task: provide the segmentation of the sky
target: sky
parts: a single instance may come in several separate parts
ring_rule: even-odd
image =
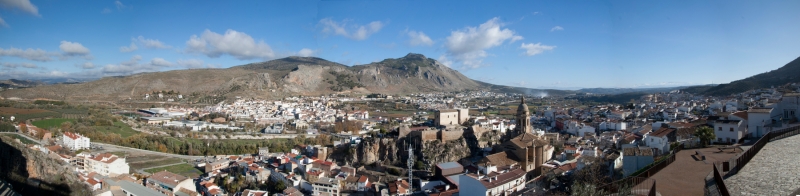
[[[155,1],[109,0],[105,1],[21,0],[0,0],[0,79],[93,78],[182,69],[223,68],[293,56],[314,56],[350,66],[403,57],[409,53],[418,53],[437,60],[473,79],[495,84],[534,88],[574,89],[579,88],[637,88],[726,83],[779,68],[800,56],[800,1],[743,1],[735,0],[713,1],[393,1],[199,1]]]

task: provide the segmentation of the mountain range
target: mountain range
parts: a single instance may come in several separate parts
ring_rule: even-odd
[[[760,88],[766,88],[782,86],[791,83],[800,83],[800,60],[800,56],[780,68],[767,72],[759,74],[743,79],[734,81],[726,84],[722,84],[714,86],[699,86],[686,88],[685,91],[695,93],[710,95],[721,96],[739,93]]]
[[[276,98],[299,95],[354,94],[404,94],[428,92],[449,92],[469,90],[485,90],[504,93],[521,93],[535,96],[564,95],[578,93],[607,94],[611,95],[637,92],[642,93],[666,92],[678,89],[692,93],[708,95],[728,95],[758,88],[765,88],[800,82],[800,57],[778,69],[726,84],[655,88],[587,88],[576,90],[537,89],[497,85],[471,79],[435,60],[420,54],[410,53],[402,58],[391,58],[369,64],[349,66],[314,57],[289,57],[267,61],[236,66],[224,69],[196,69],[143,73],[126,76],[106,77],[92,81],[69,79],[54,79],[34,81],[13,79],[0,81],[0,88],[18,88],[0,92],[0,96],[6,98],[73,100],[117,100],[138,99],[152,93],[171,91],[194,97],[215,97],[214,101],[237,96],[261,98]]]
[[[138,99],[155,92],[173,91],[184,95],[222,97],[232,97],[236,96],[264,98],[269,97],[281,97],[297,95],[323,95],[335,93],[342,94],[367,94],[371,93],[394,94],[404,94],[424,92],[448,92],[470,90],[488,90],[498,92],[525,93],[535,95],[562,95],[574,92],[548,89],[534,89],[496,85],[473,80],[431,58],[418,54],[411,53],[403,57],[386,59],[382,61],[363,65],[348,66],[314,57],[289,57],[262,62],[236,66],[224,69],[196,69],[143,73],[126,76],[106,77],[93,81],[80,83],[24,86],[29,88],[14,89],[1,92],[0,96],[7,98],[14,97],[26,99],[87,100],[115,100]]]

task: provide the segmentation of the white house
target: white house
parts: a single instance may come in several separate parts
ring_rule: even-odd
[[[121,174],[128,174],[130,169],[129,165],[126,163],[126,159],[109,153],[104,153],[93,156],[83,157],[83,169],[87,172],[95,172],[98,174],[105,176],[113,177],[117,176]]]
[[[670,136],[675,134],[675,129],[671,128],[661,128],[646,135],[643,139],[648,147],[653,148],[659,149],[661,154],[665,154],[669,152],[670,148]]]
[[[575,121],[570,121],[566,123],[565,124],[565,128],[566,132],[581,137],[585,135],[585,133],[591,132],[592,133],[596,133],[595,128],[584,124],[582,123],[578,123]]]
[[[783,119],[800,119],[800,113],[798,113],[798,110],[800,110],[800,93],[789,93],[785,95],[784,95],[779,103],[780,111]]]
[[[715,134],[716,138],[715,142],[720,143],[735,143],[739,142],[743,138],[744,138],[747,133],[747,128],[742,120],[716,120],[714,124]]]
[[[766,134],[769,130],[764,126],[772,123],[771,114],[774,110],[771,108],[752,108],[747,111],[748,120],[747,130],[749,130],[749,134],[753,137],[760,137]]]
[[[368,182],[370,181],[366,175],[361,175],[361,176],[358,181],[357,187],[358,191],[367,191],[370,187],[367,185],[372,184]]]
[[[497,121],[492,123],[492,130],[497,131],[506,132],[504,131],[508,129],[507,128],[506,124],[502,121]]]
[[[622,130],[626,130],[627,128],[627,124],[624,122],[618,122],[608,121],[604,121],[599,124],[599,129],[602,130],[613,130],[617,131]]]
[[[492,196],[507,195],[513,192],[523,190],[525,187],[525,180],[526,172],[520,168],[509,169],[502,169],[499,171],[490,171],[486,174],[480,173],[481,174],[470,173],[463,175],[459,175],[459,191],[465,195],[477,195]]]
[[[90,148],[90,139],[79,134],[70,132],[66,132],[62,135],[62,139],[64,146],[71,150],[77,150]]]
[[[339,195],[341,189],[339,184],[339,180],[337,179],[325,177],[320,177],[317,181],[312,184],[313,190],[313,195]]]
[[[623,111],[617,110],[615,111],[611,111],[607,114],[607,118],[612,119],[618,119],[623,120],[631,114],[631,112],[627,111]]]

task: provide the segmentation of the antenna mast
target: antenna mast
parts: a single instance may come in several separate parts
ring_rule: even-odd
[[[408,146],[408,157],[407,161],[408,171],[408,177],[409,189],[413,190],[413,162],[414,164],[413,157],[413,146],[414,145],[410,144]]]

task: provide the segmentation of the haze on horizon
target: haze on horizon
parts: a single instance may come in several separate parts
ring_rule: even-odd
[[[317,1],[275,2],[255,1],[230,3],[187,1],[160,2],[123,0],[101,1],[2,0],[0,4],[0,79],[89,78],[181,69],[222,68],[292,56],[313,56],[348,65],[366,64],[389,58],[399,58],[409,53],[419,53],[439,61],[473,79],[495,84],[535,88],[575,89],[581,87],[637,88],[679,86],[729,82],[779,68],[800,55],[800,29],[799,1],[690,1],[644,2],[632,1],[550,2],[508,1],[504,2],[418,1]]]

